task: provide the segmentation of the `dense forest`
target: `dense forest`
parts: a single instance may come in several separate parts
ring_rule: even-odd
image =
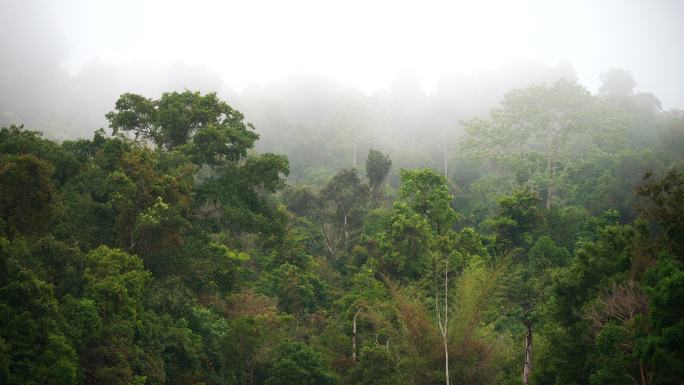
[[[656,95],[634,92],[635,82],[628,72],[615,68],[603,74],[601,90],[594,95],[569,76],[510,89],[486,112],[467,106],[467,97],[452,102],[463,114],[441,122],[415,98],[309,95],[311,101],[339,107],[316,116],[290,109],[309,120],[309,130],[285,125],[278,103],[233,103],[214,94],[185,90],[148,97],[133,93],[121,94],[105,117],[109,126],[86,139],[47,140],[37,127],[14,125],[0,129],[0,383],[9,385],[116,384],[126,385],[205,384],[325,385],[330,384],[523,384],[660,385],[684,383],[684,115],[683,111],[663,111]],[[251,125],[244,114],[257,117]]]

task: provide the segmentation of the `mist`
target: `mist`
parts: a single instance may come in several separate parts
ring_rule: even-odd
[[[684,13],[684,4],[676,1],[651,2],[625,1],[555,3],[528,1],[514,6],[506,2],[485,2],[481,4],[428,2],[422,5],[400,2],[321,4],[317,2],[298,1],[286,6],[277,2],[226,3],[202,2],[190,7],[181,2],[92,2],[2,1],[6,32],[1,36],[0,125],[23,124],[57,140],[91,136],[96,129],[108,126],[103,114],[111,110],[118,96],[128,91],[154,98],[167,91],[195,90],[215,93],[246,115],[261,136],[257,149],[288,154],[296,172],[313,159],[330,159],[329,167],[350,166],[354,151],[338,143],[355,143],[360,154],[372,146],[390,152],[399,149],[416,158],[428,156],[460,135],[459,121],[485,115],[511,89],[563,79],[576,81],[597,93],[601,74],[613,68],[626,68],[636,80],[636,91],[654,94],[664,110],[684,107],[684,54],[681,49],[684,29],[676,17]]]

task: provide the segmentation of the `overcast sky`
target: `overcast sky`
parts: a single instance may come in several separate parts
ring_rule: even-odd
[[[671,0],[551,1],[370,1],[277,0],[227,1],[144,1],[122,0],[112,1],[78,0],[54,1],[0,0],[0,14],[22,21],[17,29],[4,28],[15,44],[51,44],[58,53],[61,65],[73,75],[95,59],[109,63],[162,66],[177,62],[201,66],[220,73],[227,85],[238,90],[251,83],[266,83],[293,74],[312,74],[329,76],[343,83],[369,91],[388,86],[397,73],[414,72],[426,90],[432,89],[440,77],[449,74],[466,75],[523,60],[534,60],[550,66],[567,59],[574,66],[580,82],[595,91],[599,84],[599,74],[615,66],[631,71],[638,83],[636,90],[654,92],[666,108],[684,108],[684,1]]]

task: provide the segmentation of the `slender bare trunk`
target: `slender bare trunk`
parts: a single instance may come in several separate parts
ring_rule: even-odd
[[[649,385],[650,383],[650,375],[647,379],[646,370],[642,360],[640,360],[639,363],[640,374],[641,380],[641,384],[644,385]]]
[[[547,175],[548,179],[547,184],[547,190],[546,209],[549,210],[551,209],[551,205],[552,191],[553,190],[551,178],[552,178],[552,161],[551,156],[548,156],[547,161]]]
[[[331,255],[333,259],[336,259],[336,255],[331,241],[326,230],[325,229],[325,225],[322,225],[321,227],[324,237],[326,246]]]
[[[445,363],[445,369],[446,385],[450,384],[449,370],[448,337],[448,314],[449,310],[448,305],[448,255],[445,259],[445,281],[444,285],[445,295],[444,301],[445,303],[445,322],[443,335],[444,339]]]
[[[357,145],[355,142],[354,146],[353,155],[353,168],[356,169],[357,167]]]
[[[345,241],[345,252],[348,251],[349,236],[347,219],[347,215],[345,213],[344,218],[344,223]]]
[[[448,256],[445,259],[444,288],[444,318],[443,322],[442,319],[439,308],[440,308],[438,293],[437,290],[436,303],[438,323],[442,337],[445,357],[445,373],[446,385],[450,385],[449,370],[448,339],[448,310],[449,312],[448,303]]]
[[[448,155],[447,148],[445,145],[444,150],[444,175],[448,180]]]
[[[526,324],[527,328],[526,342],[525,351],[525,359],[523,373],[523,385],[529,385],[529,378],[531,373],[532,367],[532,326],[529,322]]]
[[[353,317],[353,321],[352,324],[353,328],[352,333],[352,356],[353,362],[357,362],[357,343],[356,339],[357,333],[356,323],[357,317],[360,311],[360,310],[361,309],[357,310]]]
[[[446,385],[450,385],[449,372],[449,364],[448,347],[448,343],[446,337],[444,339],[445,363],[445,369]]]

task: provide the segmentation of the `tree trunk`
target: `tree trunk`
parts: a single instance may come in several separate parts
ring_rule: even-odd
[[[345,252],[349,251],[348,250],[349,236],[347,219],[347,215],[345,213],[344,218],[344,223],[345,241]]]
[[[531,373],[532,367],[532,323],[526,323],[527,329],[526,341],[525,352],[525,359],[523,373],[523,385],[529,385],[529,378]]]
[[[643,363],[643,360],[640,360],[639,363],[640,374],[641,380],[641,384],[644,385],[650,385],[650,376],[647,377],[646,372],[646,370]]]
[[[357,145],[355,142],[354,146],[353,155],[353,168],[356,169],[357,167]]]
[[[549,210],[551,209],[551,205],[552,191],[553,190],[552,185],[551,179],[552,177],[552,162],[551,157],[550,155],[547,159],[547,179],[548,177],[547,186],[547,190],[546,209]]]
[[[353,317],[353,321],[352,324],[353,328],[352,333],[352,358],[353,362],[357,362],[357,343],[356,338],[357,334],[356,323],[357,317],[360,311],[360,310],[361,309],[357,310]]]
[[[445,369],[446,385],[450,384],[449,370],[448,337],[448,274],[448,255],[445,259],[445,281],[444,285],[445,295],[444,301],[445,305],[445,317],[444,315],[445,322],[443,334],[444,339],[443,337],[445,356]]]
[[[438,322],[442,338],[445,357],[445,373],[446,385],[450,385],[449,368],[448,341],[448,256],[445,259],[444,289],[444,318],[443,323],[440,312],[439,295],[438,297],[439,290],[436,291],[436,306]]]
[[[324,236],[326,246],[332,257],[334,261],[335,258],[336,260],[336,254],[334,250],[333,245],[330,239],[326,230],[325,229],[325,225],[322,225],[321,228],[322,231]]]
[[[449,365],[448,346],[448,341],[445,335],[444,340],[445,362],[445,369],[446,385],[450,385],[449,372]]]
[[[254,381],[254,369],[255,365],[251,364],[250,371],[250,385],[253,385]]]

